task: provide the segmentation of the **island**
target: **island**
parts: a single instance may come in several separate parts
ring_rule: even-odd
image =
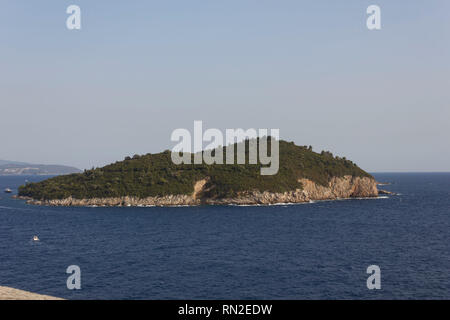
[[[29,183],[19,188],[19,198],[26,199],[29,204],[55,206],[184,206],[207,205],[264,205],[309,202],[315,200],[331,200],[345,198],[365,198],[378,196],[377,183],[374,177],[346,158],[334,156],[331,152],[323,151],[319,153],[314,152],[311,146],[298,146],[291,142],[279,140],[279,169],[277,175],[260,175],[261,164],[190,164],[173,164],[170,150],[155,154],[136,155],[103,167],[86,170],[82,173],[59,176],[36,183]]]

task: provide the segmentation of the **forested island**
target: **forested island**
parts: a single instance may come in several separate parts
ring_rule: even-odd
[[[55,177],[38,183],[29,183],[19,188],[19,196],[26,199],[32,204],[62,206],[160,206],[214,204],[260,204],[295,203],[319,200],[356,197],[376,197],[378,192],[374,178],[351,161],[334,155],[325,151],[315,153],[310,146],[297,146],[293,142],[279,141],[279,170],[277,174],[264,176],[260,174],[261,164],[212,164],[185,164],[177,165],[172,162],[170,150],[157,154],[137,155],[101,168],[86,170],[82,173]]]

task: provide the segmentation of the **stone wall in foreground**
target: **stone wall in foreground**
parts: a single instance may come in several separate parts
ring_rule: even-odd
[[[42,295],[29,292],[12,288],[0,286],[0,300],[63,300],[63,299],[50,296]]]

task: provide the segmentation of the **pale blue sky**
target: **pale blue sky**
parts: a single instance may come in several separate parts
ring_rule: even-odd
[[[416,1],[338,1],[334,0],[296,1],[233,0],[203,1],[153,1],[49,0],[45,1],[1,0],[0,8],[0,159],[73,165],[83,168],[103,165],[137,153],[158,152],[176,145],[169,138],[175,128],[193,129],[193,120],[203,120],[205,128],[279,128],[281,137],[301,145],[311,145],[318,151],[325,149],[351,159],[368,171],[450,171],[450,2],[446,0]],[[66,30],[66,7],[71,4],[80,5],[82,12],[82,31]],[[369,31],[366,27],[366,8],[373,3],[382,8],[382,31]]]

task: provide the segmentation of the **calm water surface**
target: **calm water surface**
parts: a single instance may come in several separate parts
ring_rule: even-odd
[[[30,206],[3,193],[6,186],[15,189],[27,179],[33,182],[44,178],[36,177],[0,177],[0,285],[73,299],[332,299],[439,298],[450,299],[450,173],[411,174],[375,174],[377,180],[393,184],[381,187],[401,194],[397,196],[370,200],[346,200],[282,206],[242,207],[223,206],[217,207],[143,208],[59,208]],[[66,268],[70,265],[79,265],[82,273],[82,291],[69,291],[66,287]],[[366,288],[366,268],[373,264],[380,265],[382,276],[382,290],[370,291]],[[42,241],[35,243],[30,239],[37,234]]]

